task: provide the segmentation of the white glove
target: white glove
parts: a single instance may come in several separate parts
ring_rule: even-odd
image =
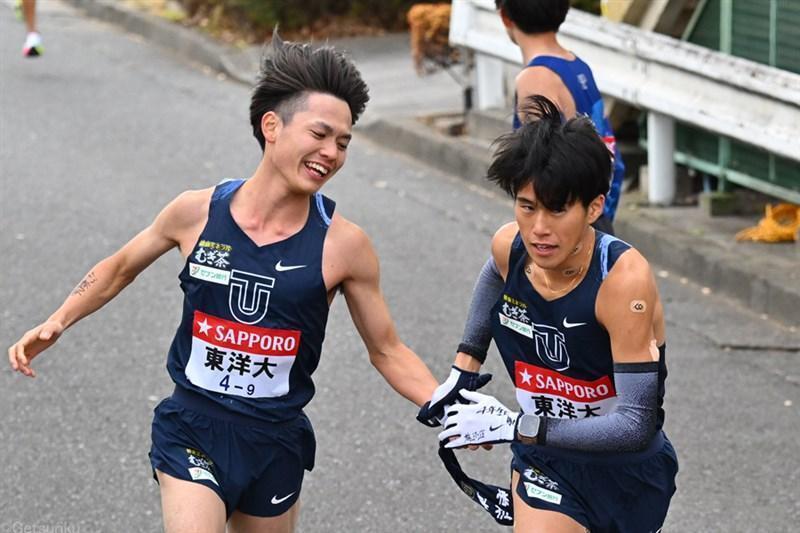
[[[438,434],[439,441],[448,441],[445,448],[455,448],[470,445],[514,442],[516,425],[519,413],[508,409],[494,397],[475,392],[462,389],[459,393],[461,397],[475,403],[467,404],[456,404],[447,408],[446,415],[446,429]],[[458,437],[452,440],[448,440],[452,437]]]

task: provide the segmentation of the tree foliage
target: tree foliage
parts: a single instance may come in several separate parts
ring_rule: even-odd
[[[389,31],[401,31],[407,29],[406,16],[412,6],[437,0],[354,0],[177,0],[186,11],[189,24],[202,26],[217,34],[227,34],[253,42],[260,42],[269,37],[276,24],[286,36],[317,37],[332,37]],[[599,14],[600,10],[600,0],[572,0],[573,7]]]
[[[266,0],[180,0],[189,17],[196,20],[202,19],[212,26],[240,25],[247,33],[264,35],[268,35],[277,24],[282,31],[290,33],[324,28],[326,33],[347,34],[349,29],[336,25],[372,26],[380,30],[396,31],[405,29],[405,14],[412,5],[422,2],[418,0]]]

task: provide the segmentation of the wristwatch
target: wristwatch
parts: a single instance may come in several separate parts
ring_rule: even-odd
[[[517,438],[521,443],[529,445],[537,443],[537,439],[540,426],[540,417],[528,414],[521,414],[517,423],[516,434],[517,432]]]

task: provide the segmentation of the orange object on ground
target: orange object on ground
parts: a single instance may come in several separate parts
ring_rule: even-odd
[[[449,26],[451,10],[451,5],[446,3],[433,3],[429,4],[416,4],[407,12],[407,19],[410,29],[410,36],[413,61],[418,74],[429,74],[439,68],[446,67],[458,60],[458,52],[449,45]]]
[[[787,203],[766,206],[766,216],[759,221],[758,225],[741,231],[736,234],[736,241],[780,242],[796,241],[798,237],[798,230],[800,230],[800,206]]]

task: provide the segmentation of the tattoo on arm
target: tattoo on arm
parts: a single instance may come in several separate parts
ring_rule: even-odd
[[[84,278],[75,288],[72,292],[72,295],[81,296],[98,280],[93,270],[84,277]]]

